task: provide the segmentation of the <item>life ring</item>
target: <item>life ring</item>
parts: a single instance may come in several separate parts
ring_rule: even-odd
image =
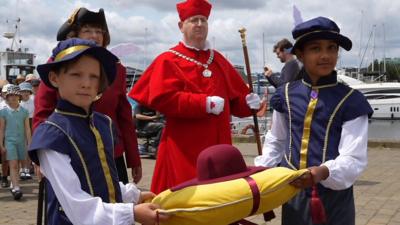
[[[255,128],[253,124],[248,124],[248,125],[244,127],[241,131],[241,134],[247,134],[247,132],[250,128],[253,132],[254,134],[254,130]]]

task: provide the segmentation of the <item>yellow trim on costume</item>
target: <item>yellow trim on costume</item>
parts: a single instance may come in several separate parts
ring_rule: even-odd
[[[296,37],[296,42],[300,40],[302,38],[311,34],[316,33],[326,32],[335,34],[339,35],[339,32],[328,30],[317,30],[315,31],[309,32],[302,35],[297,38]]]
[[[292,167],[292,169],[297,170],[297,168],[291,163],[292,149],[292,129],[291,124],[292,126],[291,114],[291,110],[290,106],[289,95],[288,91],[289,83],[286,83],[285,86],[285,98],[288,110],[289,129],[289,157],[288,159],[286,154],[284,154],[285,159],[290,167]]]
[[[313,89],[319,89],[324,88],[333,87],[339,84],[338,83],[338,82],[332,84],[328,84],[324,85],[314,86],[308,83],[302,79],[302,83],[307,86]]]
[[[113,132],[112,123],[113,123],[111,118],[109,116],[105,115],[104,115],[109,121],[109,125],[111,137],[112,145],[112,154],[114,157],[114,152],[115,148],[114,143],[114,136]]]
[[[331,125],[336,114],[339,109],[347,98],[353,93],[354,89],[350,89],[350,90],[343,98],[335,108],[331,116],[330,116],[328,124],[326,129],[324,141],[322,160],[322,163],[324,163],[326,159],[326,154],[328,142],[329,133]]]
[[[88,116],[88,114],[84,115],[81,114],[68,112],[56,109],[55,108],[55,112],[60,114],[72,116],[75,116],[83,118],[87,118]]]
[[[81,8],[78,8],[74,10],[73,13],[72,13],[67,21],[68,21],[68,24],[72,25],[74,23],[76,16],[80,9]]]
[[[116,203],[115,192],[114,184],[113,184],[112,180],[109,166],[106,158],[104,145],[100,134],[98,130],[91,123],[90,128],[94,135],[96,139],[97,149],[103,171],[105,178],[108,190],[109,197],[110,203]]]
[[[312,120],[313,120],[313,114],[315,110],[318,101],[318,97],[314,99],[314,98],[311,97],[308,105],[303,127],[303,134],[301,142],[300,158],[299,169],[303,169],[307,168],[307,159],[308,149],[310,137]],[[312,89],[312,91],[316,91],[318,95],[318,89]]]
[[[45,121],[45,123],[49,124],[54,126],[63,132],[67,137],[73,146],[81,161],[85,174],[85,175],[89,189],[91,195],[94,196],[93,186],[91,182],[90,176],[84,159],[81,152],[77,146],[77,145],[73,140],[60,126],[55,123],[49,121]]]
[[[90,46],[84,45],[75,45],[77,46],[70,47],[66,49],[65,49],[57,54],[54,60],[54,62],[56,62],[60,60],[65,57],[65,56],[75,52],[83,49],[87,49],[91,47]]]

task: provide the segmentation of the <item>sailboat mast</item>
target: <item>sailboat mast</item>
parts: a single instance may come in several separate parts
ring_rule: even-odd
[[[376,31],[376,26],[374,23],[373,28],[373,41],[372,56],[372,72],[376,71],[375,70],[375,47]]]
[[[384,23],[382,24],[383,30],[383,63],[384,63],[383,67],[384,65],[383,69],[383,73],[386,74],[386,59],[385,44],[386,40],[385,33],[385,25]]]
[[[360,29],[360,39],[359,54],[360,66],[358,68],[357,79],[360,79],[360,73],[361,67],[360,69],[362,62],[363,58],[362,53],[362,48],[363,32],[363,10],[361,10],[361,14]]]
[[[264,64],[266,64],[265,49],[265,35],[263,31],[262,36],[262,43],[263,57],[263,61],[262,70],[266,65]]]

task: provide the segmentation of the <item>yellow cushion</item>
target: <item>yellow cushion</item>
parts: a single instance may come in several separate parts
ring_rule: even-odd
[[[161,206],[160,212],[171,215],[170,219],[162,224],[165,225],[199,225],[203,224],[208,225],[226,225],[232,223],[249,216],[253,206],[253,196],[248,182],[243,178],[216,183],[187,187],[177,191],[166,190],[155,197],[152,202]],[[300,191],[289,183],[306,172],[307,170],[294,171],[287,168],[278,167],[265,170],[254,174],[250,176],[256,181],[260,194],[260,205],[255,214],[263,213],[278,207],[286,202]]]

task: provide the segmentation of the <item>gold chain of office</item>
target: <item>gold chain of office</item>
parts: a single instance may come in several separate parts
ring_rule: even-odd
[[[214,56],[214,52],[211,48],[210,50],[210,54],[209,58],[205,64],[198,61],[179,52],[171,49],[168,51],[186,60],[194,63],[205,68],[203,72],[202,73],[204,77],[211,77],[212,73],[208,68],[211,63],[213,62]]]

